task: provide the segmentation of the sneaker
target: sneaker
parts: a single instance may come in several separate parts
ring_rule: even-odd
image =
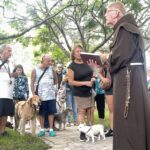
[[[0,133],[0,136],[9,136],[8,132],[6,131],[2,132],[4,133]]]
[[[6,123],[6,127],[11,128],[9,129],[13,129],[13,124],[12,123],[7,121]]]
[[[74,126],[78,126],[78,123],[76,122],[74,122]]]
[[[51,137],[55,137],[56,136],[56,132],[53,130],[54,131],[49,131],[49,136]]]
[[[107,137],[109,137],[113,136],[113,130],[111,129],[109,129],[107,133],[104,135]]]
[[[38,133],[38,137],[42,137],[45,136],[45,131],[41,131]]]
[[[85,142],[87,139],[85,135],[85,133],[81,132],[80,133],[80,140],[81,142]]]
[[[69,123],[66,124],[67,127],[71,127],[71,124]]]

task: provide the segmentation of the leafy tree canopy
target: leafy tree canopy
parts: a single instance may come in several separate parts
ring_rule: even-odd
[[[116,1],[114,0],[50,0],[31,0],[3,0],[0,4],[0,8],[2,11],[3,17],[11,27],[14,30],[10,33],[4,30],[0,30],[0,44],[9,40],[20,42],[25,46],[31,44],[37,47],[37,49],[35,52],[35,56],[39,56],[46,52],[50,52],[53,57],[58,61],[67,61],[61,57],[68,57],[73,45],[80,42],[86,51],[94,52],[99,50],[108,49],[109,42],[112,35],[112,30],[105,26],[105,16],[106,8],[109,2]],[[146,42],[146,49],[150,48],[150,29],[149,31],[150,23],[150,0],[120,0],[125,4],[128,9],[128,12],[133,14],[136,19],[138,24],[142,31],[143,36]],[[8,18],[8,11],[11,15]]]

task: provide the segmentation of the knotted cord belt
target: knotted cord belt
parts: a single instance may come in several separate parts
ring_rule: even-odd
[[[128,116],[129,108],[130,100],[131,96],[130,96],[131,82],[131,77],[130,76],[131,72],[130,68],[132,66],[141,66],[145,64],[140,62],[136,62],[134,63],[130,63],[130,67],[129,67],[127,67],[126,72],[127,86],[126,92],[127,90],[126,95],[125,105],[124,112],[124,118],[126,119]]]
[[[126,95],[125,105],[124,112],[124,118],[127,118],[129,109],[130,99],[130,89],[131,85],[130,80],[130,72],[131,72],[127,66],[126,73],[127,84],[127,88],[126,92],[127,90]]]

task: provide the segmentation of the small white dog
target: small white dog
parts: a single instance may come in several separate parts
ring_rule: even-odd
[[[84,124],[80,124],[78,127],[78,130],[81,132],[85,133],[86,137],[87,137],[87,141],[89,141],[90,137],[91,137],[93,144],[95,141],[94,136],[97,136],[98,134],[98,139],[99,141],[102,137],[103,140],[105,140],[104,127],[103,125],[97,124],[99,125],[86,126],[85,122]]]

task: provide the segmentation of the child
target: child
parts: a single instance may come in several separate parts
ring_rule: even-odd
[[[15,103],[22,100],[26,100],[29,96],[29,92],[28,81],[27,77],[24,72],[24,70],[22,66],[23,65],[17,65],[14,70],[13,72],[16,72],[18,76],[15,78],[15,82],[14,86],[13,97],[15,101]]]

